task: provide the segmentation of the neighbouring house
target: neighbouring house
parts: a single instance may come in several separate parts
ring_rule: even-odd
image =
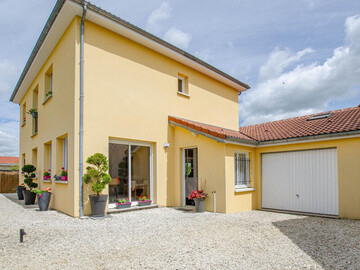
[[[19,163],[19,157],[1,156],[0,157],[0,170],[7,170],[5,171],[13,170],[18,167]]]
[[[360,111],[359,107],[239,128],[238,94],[250,88],[249,86],[174,46],[89,3],[78,0],[58,0],[21,75],[10,100],[20,105],[20,148],[21,166],[29,163],[37,166],[39,187],[52,187],[53,193],[51,207],[75,217],[91,214],[88,195],[92,193],[89,186],[81,185],[82,173],[87,157],[99,151],[109,157],[109,172],[113,180],[105,191],[111,200],[118,197],[128,198],[135,204],[140,196],[151,196],[154,203],[163,206],[181,206],[192,203],[186,196],[201,182],[209,196],[206,200],[206,210],[227,213],[265,208],[321,214],[360,219],[360,154]],[[42,179],[41,174],[50,169],[53,177],[66,169],[68,181]]]

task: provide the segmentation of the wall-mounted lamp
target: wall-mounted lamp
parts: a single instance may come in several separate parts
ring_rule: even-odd
[[[164,146],[164,148],[169,148],[170,146],[170,144],[169,143],[165,143]]]

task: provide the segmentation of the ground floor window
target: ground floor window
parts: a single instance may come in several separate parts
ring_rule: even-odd
[[[248,187],[250,183],[249,170],[249,164],[250,162],[246,153],[235,153],[234,159],[235,161],[235,188],[244,188]]]
[[[109,196],[110,202],[114,201],[119,198],[123,199],[127,199],[132,202],[138,201],[140,197],[144,196],[152,198],[152,186],[151,188],[152,180],[152,145],[134,143],[120,142],[113,140],[109,144],[109,172],[112,180],[109,186]]]

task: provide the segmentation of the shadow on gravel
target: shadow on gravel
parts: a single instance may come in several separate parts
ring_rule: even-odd
[[[22,206],[24,208],[28,208],[32,209],[34,208],[38,208],[37,200],[36,200],[34,205],[25,205],[24,202],[26,201],[22,200],[18,200],[17,194],[15,193],[3,193],[2,195],[11,201],[17,204]]]
[[[310,217],[299,219],[293,219],[273,222],[273,225],[279,229],[282,233],[290,239],[308,255],[319,264],[326,269],[357,269],[360,265],[360,221]]]

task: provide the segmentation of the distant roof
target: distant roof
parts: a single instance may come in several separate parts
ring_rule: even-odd
[[[240,92],[250,88],[248,84],[244,83],[198,58],[175,46],[144,30],[89,2],[85,1],[88,5],[87,10],[86,20],[93,21],[98,24],[102,20],[107,26],[110,22],[114,22],[122,28],[122,35],[161,53],[173,58],[178,61],[181,58],[191,62],[191,67],[195,69],[200,66],[206,74],[219,78],[223,78],[227,82],[234,86]],[[23,87],[26,88],[30,86],[30,82],[35,78],[37,72],[33,72],[30,76],[27,76],[31,68],[40,69],[43,63],[52,50],[47,48],[53,48],[60,37],[51,36],[51,32],[52,28],[56,28],[56,22],[59,25],[57,29],[62,29],[63,33],[66,30],[64,22],[69,23],[73,16],[81,16],[82,12],[82,0],[57,0],[53,10],[50,15],[33,49],[10,98],[11,102],[19,103],[19,99],[15,99],[19,91],[23,95],[26,90],[18,91]],[[46,56],[38,57],[42,50]],[[149,45],[149,41],[153,42],[155,45]],[[61,15],[66,12],[68,15]],[[101,17],[101,20],[94,17]],[[136,35],[141,36],[136,38]]]
[[[210,136],[214,138],[218,138],[220,140],[224,140],[237,141],[245,143],[255,143],[257,141],[245,135],[240,133],[240,132],[211,125],[193,121],[180,118],[171,116],[168,117],[169,122],[192,130],[196,133],[201,133],[206,136]]]
[[[19,162],[19,157],[14,157],[4,156],[0,156],[0,164],[18,164]]]
[[[360,130],[360,104],[359,106],[316,114],[308,115],[287,119],[247,126],[240,127],[239,131],[244,134],[260,142],[279,140],[285,139],[305,137],[319,135],[348,132]]]
[[[248,126],[240,127],[239,131],[236,131],[194,121],[171,116],[168,117],[169,122],[176,125],[187,129],[191,131],[217,140],[218,141],[229,143],[233,142],[256,145],[274,141],[293,139],[297,138],[302,139],[307,139],[322,135],[335,134],[334,136],[349,135],[353,132],[360,134],[360,106],[321,113],[309,115]]]

